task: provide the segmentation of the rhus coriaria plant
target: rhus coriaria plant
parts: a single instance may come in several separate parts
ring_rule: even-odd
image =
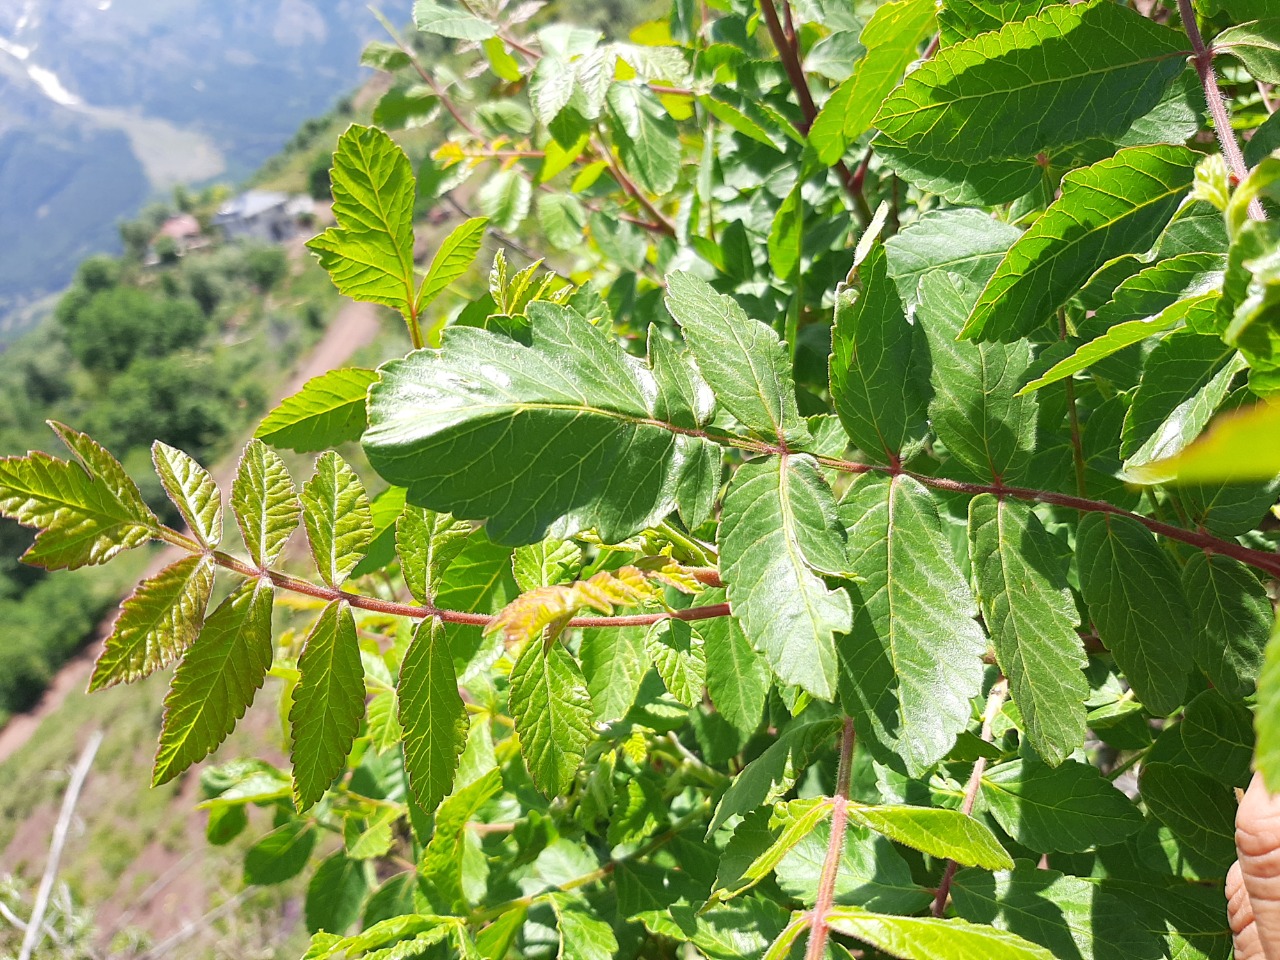
[[[306,906],[312,957],[570,957],[1227,958],[1231,946],[1220,882],[1232,860],[1235,795],[1254,765],[1280,790],[1280,649],[1265,652],[1274,621],[1280,368],[1280,200],[1279,20],[1266,0],[1162,2],[677,0],[669,16],[612,41],[525,4],[418,2],[415,33],[370,46],[364,60],[392,75],[371,125],[342,136],[332,171],[335,225],[309,244],[342,293],[398,311],[415,350],[374,370],[341,369],[316,379],[270,414],[243,453],[227,504],[208,473],[180,451],[157,443],[154,466],[187,529],[162,525],[118,463],[88,436],[55,424],[71,459],[36,453],[0,464],[0,508],[40,532],[27,560],[71,569],[159,539],[182,554],[126,600],[92,678],[95,689],[175,665],[155,767],[157,783],[179,776],[221,744],[270,674],[281,681],[293,772],[245,760],[203,771],[211,838],[268,828],[245,859],[247,883],[279,883],[314,865]],[[426,203],[479,208],[416,266],[413,211]],[[418,172],[386,130],[426,126],[438,135]],[[320,453],[311,476],[297,487],[279,450]],[[486,241],[497,253],[485,288],[467,271]],[[284,549],[301,524],[311,559]],[[272,633],[285,612],[307,627]]]

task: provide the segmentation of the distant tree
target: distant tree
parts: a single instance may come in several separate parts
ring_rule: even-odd
[[[199,340],[207,330],[207,319],[194,300],[162,298],[136,288],[123,286],[110,289],[82,300],[77,296],[71,309],[58,309],[56,316],[62,325],[65,340],[73,355],[86,369],[100,371],[122,371],[136,356],[160,356]]]
[[[310,196],[317,200],[331,200],[331,180],[332,158],[327,150],[317,154],[311,162],[308,172],[308,188]]]
[[[170,236],[159,236],[153,245],[154,252],[161,264],[171,265],[177,263],[181,257],[176,241]]]
[[[243,271],[246,278],[261,292],[269,291],[284,277],[288,269],[287,256],[281,248],[275,246],[256,245],[244,247]]]

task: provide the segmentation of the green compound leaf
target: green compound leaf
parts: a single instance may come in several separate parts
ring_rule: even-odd
[[[1241,481],[1255,480],[1269,482],[1280,476],[1280,403],[1262,403],[1217,418],[1203,436],[1174,457],[1144,464],[1125,471],[1125,478],[1139,483]]]
[[[421,350],[385,365],[370,393],[370,427],[363,441],[372,466],[388,481],[407,488],[409,501],[465,519],[489,519],[486,529],[494,541],[517,545],[594,528],[605,542],[617,542],[660,521],[674,508],[679,482],[691,471],[703,472],[702,438],[675,434],[661,425],[658,412],[679,404],[679,398],[659,391],[652,370],[627,358],[615,338],[566,307],[536,301],[528,306],[530,345],[525,346],[490,331],[466,327],[447,328],[440,350]]]
[[[903,449],[922,440],[927,431],[927,408],[930,397],[929,376],[929,349],[921,325],[908,322],[895,282],[890,278],[884,245],[876,244],[858,268],[858,288],[837,285],[829,384],[835,408],[851,440],[870,460],[890,464],[901,461]]]
[[[703,640],[706,660],[706,682],[709,695],[719,714],[744,735],[749,735],[759,727],[771,682],[771,675],[766,661],[752,646],[735,617],[720,617],[694,623],[694,629]],[[724,601],[723,591],[713,590],[699,594],[699,604],[707,605]]]
[[[990,874],[970,869],[957,874],[952,888],[953,904],[957,914],[965,919],[1010,930],[1051,950],[1055,957],[1077,957],[1081,960],[1125,960],[1165,956],[1151,931],[1147,930],[1130,902],[1110,891],[1106,881],[1101,883],[1036,867],[1024,861],[1011,871]],[[1198,954],[1172,954],[1168,956],[1201,957]]]
[[[272,885],[285,882],[300,873],[308,861],[316,843],[318,830],[315,825],[304,820],[290,820],[265,835],[244,853],[244,881],[246,885]]]
[[[1259,693],[1257,702],[1255,723],[1257,735],[1255,755],[1255,766],[1262,775],[1270,792],[1280,791],[1280,617],[1277,618],[1264,654],[1263,664],[1258,680]]]
[[[1152,815],[1165,824],[1180,841],[1224,873],[1236,858],[1235,829],[1236,800],[1231,786],[1185,766],[1161,762],[1143,764],[1139,783],[1143,801]]]
[[[1176,455],[1199,435],[1227,396],[1233,378],[1245,365],[1217,336],[1179,330],[1159,341],[1146,359],[1142,377],[1125,417],[1119,454],[1127,459],[1126,468]]]
[[[173,662],[194,642],[201,629],[214,581],[214,562],[208,555],[190,555],[175,562],[156,575],[141,582],[132,594],[122,602],[120,613],[97,661],[88,688],[90,693],[121,682],[136,681]]]
[[[888,255],[888,269],[898,286],[903,303],[914,307],[919,301],[919,289],[932,274],[949,274],[962,282],[980,287],[986,283],[1011,246],[1022,234],[1017,227],[995,219],[980,210],[968,208],[949,208],[929,212],[886,240],[884,244]]]
[[[1098,769],[1069,758],[1055,769],[1040,763],[1018,760],[989,769],[981,780],[981,795],[996,821],[1015,841],[1037,852],[1077,852],[1118,843],[1141,828],[1144,821],[1141,813],[1128,798],[1102,776]]]
[[[187,454],[156,440],[152,446],[152,459],[155,470],[167,495],[178,509],[191,533],[207,548],[217,548],[222,536],[224,515],[221,492],[210,474]]]
[[[1199,318],[1212,318],[1219,294],[1207,293],[1185,300],[1177,301],[1156,315],[1147,318],[1120,323],[1108,329],[1106,333],[1082,345],[1069,357],[1055,364],[1044,374],[1021,389],[1018,395],[1023,396],[1050,384],[1071,377],[1121,350],[1154,336],[1179,323],[1194,323]]]
[[[421,310],[428,305],[455,280],[466,272],[480,250],[488,220],[482,217],[468,219],[457,227],[443,240],[434,256],[417,295],[417,309]]]
[[[1098,267],[1114,257],[1146,250],[1172,216],[1192,182],[1196,155],[1181,146],[1158,145],[1123,149],[1113,157],[1068,174],[1063,181],[1061,195],[1009,251],[984,290],[961,332],[968,339],[1010,341],[1030,333],[1071,297]],[[1106,3],[1089,6],[1052,7],[1048,10],[1122,10]]]
[[[987,33],[1000,30],[1005,24],[1025,19],[1038,13],[1055,0],[943,0],[938,9],[938,19],[941,45],[948,46]]]
[[[646,629],[642,627],[625,627],[621,628],[595,628],[583,630],[579,653],[595,720],[601,724],[623,719],[631,708],[640,689],[641,683],[650,666],[645,644]]]
[[[372,539],[364,557],[351,572],[351,577],[361,577],[382,569],[396,559],[396,526],[405,508],[405,492],[403,488],[392,486],[385,489],[370,502],[370,511],[372,530]]]
[[[256,580],[244,583],[215,609],[178,665],[165,701],[165,711],[153,776],[153,786],[168,782],[214,750],[230,733],[262,685],[272,659],[271,620],[273,589],[268,581]]]
[[[1082,594],[1101,641],[1112,653],[1140,701],[1155,714],[1166,715],[1183,703],[1192,651],[1190,616],[1174,564],[1149,531],[1130,518],[1092,512],[1084,517],[1078,529],[1076,546]]]
[[[585,901],[566,894],[554,894],[548,898],[556,917],[561,942],[558,957],[575,960],[613,960],[618,954],[618,943],[612,927],[604,920],[592,913]]]
[[[303,516],[313,557],[325,583],[335,588],[341,585],[363,557],[373,538],[373,529],[369,502],[363,486],[351,467],[335,452],[329,450],[318,459],[313,477],[304,485],[301,496]]]
[[[412,165],[404,152],[383,130],[354,124],[339,138],[331,174],[335,225],[306,244],[314,252],[340,292],[353,299],[385,305],[409,316],[415,311],[417,282],[414,267],[412,222],[415,188]]]
[[[919,45],[933,32],[936,6],[931,0],[892,0],[878,8],[859,35],[859,41],[866,49],[865,55],[855,63],[853,74],[834,93],[817,116],[809,133],[809,139],[822,163],[829,167],[839,161],[850,145],[869,129],[877,108],[899,82],[908,66],[919,57]]]
[[[676,273],[668,278],[667,309],[678,322],[700,370],[720,404],[752,432],[771,441],[802,442],[808,437],[806,425],[798,412],[786,349],[770,326],[749,317],[734,298],[718,293],[705,282],[688,274]]]
[[[375,371],[358,368],[342,367],[308,380],[300,391],[287,398],[264,418],[255,432],[255,437],[274,447],[290,449],[299,452],[319,452],[343,443],[358,440],[366,427],[365,401],[368,388],[378,378]]]
[[[997,662],[1010,683],[1011,693],[1032,746],[1050,765],[1057,765],[1084,742],[1088,684],[1081,669],[1087,665],[1083,645],[1076,631],[1078,616],[1068,584],[1066,565],[1059,557],[1056,545],[1030,507],[1024,503],[983,494],[970,501],[969,526],[970,555],[982,613],[995,647]]]
[[[970,718],[970,700],[980,692],[986,638],[975,620],[976,603],[962,573],[958,570],[931,494],[914,479],[900,476],[892,478],[867,478],[859,482],[840,505],[840,515],[848,530],[850,564],[863,580],[850,586],[854,604],[853,629],[839,641],[842,702],[867,742],[899,755],[912,775],[920,775],[949,751]]]
[[[1054,954],[1008,931],[968,923],[964,920],[892,916],[874,913],[855,906],[838,906],[829,911],[828,922],[834,931],[866,943],[891,956],[907,960],[1054,960]]]
[[[255,565],[264,569],[276,560],[298,523],[301,509],[293,482],[282,460],[261,441],[254,438],[245,446],[231,490],[231,504],[239,525],[245,545]]]
[[[851,821],[862,825],[892,840],[935,857],[992,870],[1012,867],[1013,862],[990,829],[978,820],[957,810],[899,805],[866,806],[859,804],[849,804],[848,814]]]
[[[298,810],[306,810],[319,800],[344,767],[364,714],[365,686],[355,621],[346,601],[336,600],[326,606],[311,629],[298,662],[300,679],[294,691],[289,717],[292,736],[291,758],[294,766],[294,797]]]
[[[468,733],[467,713],[459,692],[446,626],[435,618],[419,623],[403,661],[397,686],[400,722],[404,729],[404,763],[413,797],[422,810],[432,813],[453,787],[455,773]]]
[[[536,786],[547,796],[561,796],[568,792],[591,739],[593,720],[589,693],[580,669],[568,652],[557,642],[545,651],[541,642],[535,641],[526,645],[516,662],[510,677],[510,706],[525,763]]]
[[[1231,27],[1214,37],[1213,48],[1215,53],[1227,53],[1239,59],[1255,80],[1273,84],[1280,83],[1280,18],[1273,17]]]
[[[829,589],[818,573],[838,574],[849,568],[831,491],[810,457],[788,455],[745,464],[736,471],[724,499],[723,517],[717,535],[721,558],[721,570],[733,611],[753,645],[762,651],[781,682],[798,685],[820,699],[829,700],[835,695],[836,667],[835,635],[849,630],[851,619],[849,597],[842,591]]]
[[[1187,40],[1180,32],[1157,24],[1131,9],[1106,2],[1080,5],[1053,4],[1034,17],[947,47],[914,71],[882,104],[873,123],[883,134],[916,153],[969,164],[1034,157],[1037,153],[1095,138],[1115,138],[1159,103],[1169,83],[1185,69]]]
[[[577,579],[582,566],[582,551],[574,542],[555,539],[549,539],[539,543],[520,547],[514,551],[512,560],[513,574],[520,589],[525,592],[541,587],[571,582]]]
[[[1032,347],[1026,340],[1010,344],[963,341],[956,339],[969,309],[981,287],[953,273],[934,270],[920,279],[917,325],[923,327],[931,359],[934,396],[929,406],[929,417],[935,433],[962,468],[976,479],[1016,483],[1030,468],[1035,445],[1039,411],[1037,402],[1015,396],[1032,361]]]
[[[857,824],[849,824],[835,877],[834,895],[837,902],[857,902],[871,909],[889,914],[911,914],[927,906],[933,895],[916,883],[906,860],[888,841]],[[783,892],[806,906],[814,906],[830,841],[831,823],[822,820],[785,855],[775,870],[778,883]]]
[[[438,3],[431,0],[416,0],[413,10],[414,23],[419,31],[457,40],[470,41],[481,41],[496,35],[496,27],[473,14],[448,3]]]
[[[1193,649],[1196,664],[1223,694],[1237,698],[1248,696],[1254,689],[1271,626],[1272,606],[1264,586],[1254,573],[1236,560],[1223,556],[1199,552],[1192,555],[1182,570],[1181,580],[1195,627]]]
[[[39,530],[32,547],[23,555],[23,561],[49,570],[68,569],[105,563],[122,551],[148,542],[159,523],[117,461],[90,438],[58,424],[50,424],[81,462],[65,461],[37,451],[22,457],[0,458],[0,515]]]
[[[706,656],[703,642],[686,621],[668,619],[654,623],[646,634],[646,647],[649,657],[667,689],[675,699],[686,706],[694,707],[701,703],[706,679]]]
[[[402,575],[414,598],[420,603],[426,604],[432,600],[439,589],[444,572],[463,550],[473,529],[469,522],[455,520],[451,516],[407,505],[396,525],[396,550],[400,560]]]
[[[364,862],[348,858],[339,850],[321,861],[308,884],[305,902],[305,921],[308,932],[315,933],[322,930],[334,934],[342,934],[356,922],[368,891],[368,877]]]
[[[641,189],[651,194],[663,195],[674,187],[679,177],[682,152],[675,123],[656,96],[643,84],[617,82],[609,87],[607,98],[614,140],[623,166]]]
[[[819,797],[779,803],[770,811],[762,810],[743,821],[735,831],[720,860],[712,900],[728,901],[747,891],[773,872],[781,860],[823,820],[831,816],[833,805],[831,799]]]

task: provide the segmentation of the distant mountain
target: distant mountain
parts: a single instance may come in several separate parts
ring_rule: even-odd
[[[80,259],[91,252],[118,250],[116,222],[135,213],[147,198],[182,183],[244,178],[281,147],[304,119],[322,113],[360,81],[359,51],[380,29],[364,0],[0,0],[0,340],[4,339],[4,315],[66,284]],[[397,0],[384,10],[395,19],[408,18],[408,0]]]

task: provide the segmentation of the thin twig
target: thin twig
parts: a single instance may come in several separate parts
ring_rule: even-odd
[[[989,743],[993,740],[993,723],[1003,704],[1008,692],[1008,680],[1002,676],[991,688],[984,712],[981,733],[982,740]],[[975,762],[968,782],[960,810],[967,816],[971,815],[987,762],[986,756],[980,756]],[[948,860],[932,908],[932,916],[941,917],[945,910],[953,880],[958,866],[955,860]]]
[[[832,814],[830,838],[821,874],[811,922],[808,945],[805,956],[806,960],[821,960],[826,954],[826,947],[829,934],[829,914],[832,909],[839,866],[843,853],[848,821],[847,811],[850,793],[855,730],[852,719],[846,716],[843,723],[840,745],[840,753],[835,794],[832,799]]]
[[[39,887],[36,898],[19,953],[19,960],[29,960],[44,934],[44,917],[56,877],[62,853],[70,828],[76,805],[95,756],[104,737],[101,731],[93,731],[72,773],[54,831],[46,868]]]
[[[1213,124],[1224,158],[1233,177],[1238,182],[1244,181],[1248,173],[1241,150],[1234,133],[1226,104],[1219,87],[1216,73],[1213,66],[1213,52],[1206,47],[1197,23],[1191,0],[1177,0],[1185,31],[1193,47],[1193,61],[1202,83]],[[1266,220],[1266,215],[1260,201],[1256,198],[1249,204],[1249,217],[1255,220]]]

